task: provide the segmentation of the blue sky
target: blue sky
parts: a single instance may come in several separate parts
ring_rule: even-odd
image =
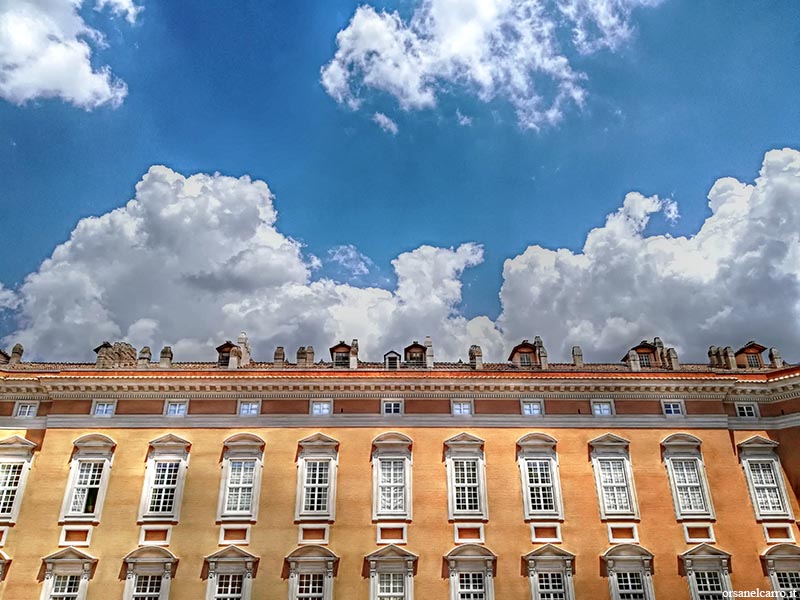
[[[118,0],[99,10],[88,1],[78,13],[84,23],[105,35],[105,47],[91,42],[93,69],[106,66],[128,86],[125,98],[87,109],[49,89],[22,102],[0,86],[0,232],[5,250],[0,266],[0,282],[15,299],[0,318],[0,335],[31,340],[40,356],[83,355],[100,339],[82,340],[41,320],[41,308],[22,284],[69,236],[81,218],[107,214],[137,195],[134,188],[152,165],[165,165],[183,176],[204,173],[264,180],[273,194],[280,235],[300,243],[300,258],[308,267],[308,282],[328,280],[358,288],[373,286],[395,293],[398,275],[391,261],[426,244],[448,250],[468,241],[482,245],[482,257],[453,268],[463,288],[441,316],[446,319],[486,316],[500,333],[483,343],[500,348],[503,340],[532,336],[544,327],[532,312],[530,330],[512,333],[499,294],[504,284],[503,265],[533,245],[581,253],[589,230],[603,226],[631,191],[677,203],[680,219],[667,219],[666,205],[650,212],[640,238],[694,236],[711,214],[706,197],[716,180],[727,176],[752,184],[769,150],[800,147],[800,6],[795,2],[695,2],[668,0],[646,7],[620,1],[630,34],[610,46],[584,52],[572,42],[564,15],[557,15],[559,53],[582,78],[583,105],[565,101],[556,120],[527,128],[515,112],[514,102],[496,86],[493,98],[481,97],[473,81],[434,74],[435,106],[403,106],[402,94],[371,86],[353,75],[351,88],[360,90],[360,107],[350,108],[321,83],[321,71],[337,54],[337,33],[348,28],[358,2],[254,2],[186,4],[143,0],[132,24],[124,18],[126,1]],[[641,334],[673,336],[685,352],[702,355],[701,341],[682,330],[693,328],[691,314],[663,322],[645,317],[619,330],[619,356]],[[399,23],[410,24],[421,2],[369,3],[378,13],[397,10]],[[368,259],[365,269],[332,261],[336,247],[352,245]],[[426,335],[401,323],[386,344]],[[318,328],[347,337],[345,321],[335,315]],[[111,317],[114,326],[95,333],[130,337],[129,325]],[[536,79],[537,94],[553,96],[557,80]],[[381,129],[372,117],[379,112],[396,124],[396,133]],[[201,354],[206,333],[185,346],[187,354]],[[189,335],[176,331],[152,341],[176,344]],[[720,329],[715,334],[726,345],[745,341]],[[741,325],[742,337],[765,329],[760,325]],[[283,343],[289,347],[307,343],[288,332]],[[643,287],[632,300],[646,303],[649,292]],[[597,342],[598,359],[614,344]],[[589,14],[595,0],[574,3]],[[542,320],[563,318],[552,306]],[[780,307],[764,304],[765,320]],[[107,303],[102,306],[111,316],[119,311]],[[789,335],[773,343],[794,344]],[[796,280],[784,300],[797,291]],[[244,294],[261,295],[257,286]]]

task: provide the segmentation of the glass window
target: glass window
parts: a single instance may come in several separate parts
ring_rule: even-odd
[[[137,575],[136,577],[133,595],[133,600],[161,600],[161,595],[162,579],[160,575]]]
[[[50,595],[50,600],[78,600],[78,596],[80,581],[80,576],[76,575],[55,575],[53,583],[52,591]]]
[[[469,401],[454,401],[452,405],[452,410],[454,415],[472,415],[472,403]]]
[[[114,402],[96,402],[94,409],[94,416],[111,416],[114,414],[115,404]]]
[[[405,459],[399,458],[397,459],[380,459],[379,470],[379,513],[404,513],[406,509],[405,504]]]
[[[149,512],[154,513],[172,513],[174,509],[175,499],[178,485],[180,465],[180,461],[156,461],[155,466],[154,476],[149,505]]]
[[[696,571],[694,575],[698,596],[698,600],[722,600],[725,596],[723,583],[719,571]]]
[[[529,459],[526,461],[528,480],[527,478],[531,513],[542,512],[546,512],[551,513],[556,510],[554,486],[551,461],[548,459]]]
[[[742,417],[746,417],[751,418],[757,416],[755,406],[751,404],[738,404],[736,406],[737,416]]]
[[[707,504],[704,496],[699,464],[696,459],[678,459],[676,458],[671,460],[675,479],[675,483],[680,512],[685,513],[707,512]]]
[[[383,414],[402,414],[402,403],[399,401],[383,401]]]
[[[23,471],[23,463],[2,463],[0,466],[0,515],[4,516],[12,514],[14,504],[18,491]]]
[[[257,401],[242,401],[239,405],[239,415],[246,416],[258,415],[260,411],[260,403]]]
[[[297,598],[307,600],[325,600],[324,595],[324,575],[320,573],[300,573],[298,579],[298,591]]]
[[[243,575],[239,574],[219,574],[217,577],[217,582],[214,600],[243,600]]]
[[[609,416],[613,414],[613,411],[611,402],[594,402],[592,405],[593,414],[596,416]]]
[[[334,352],[334,366],[338,368],[348,368],[350,363],[349,358],[349,352]]]
[[[331,401],[313,401],[312,406],[311,415],[328,415],[332,413],[332,405]]]
[[[16,416],[25,418],[30,417],[34,417],[37,415],[38,405],[34,403],[20,403],[17,405]]]
[[[665,402],[663,405],[664,415],[682,415],[683,411],[682,404],[679,402]]]
[[[458,574],[458,600],[486,600],[484,581],[484,573],[480,572],[462,572]]]
[[[326,460],[305,460],[305,480],[303,488],[303,512],[312,512],[328,513],[328,496],[330,480],[329,478],[330,468],[330,461]]]
[[[773,461],[759,461],[749,460],[748,466],[755,495],[758,506],[758,511],[762,514],[777,513],[781,514],[785,512],[782,496],[774,467]]]
[[[533,416],[538,416],[543,414],[542,405],[541,401],[523,401],[522,406],[524,415]]]
[[[757,354],[747,354],[747,366],[751,368],[758,368],[762,365]]]
[[[169,416],[185,416],[187,411],[187,406],[186,402],[168,402],[167,407],[166,414]]]
[[[775,574],[778,589],[776,591],[784,592],[784,598],[800,598],[800,571],[776,571]]]
[[[531,367],[532,365],[531,354],[529,353],[522,353],[519,355],[520,361],[520,366],[523,367]]]
[[[538,572],[538,592],[537,600],[567,600],[564,577],[561,572]]]
[[[74,514],[92,514],[95,512],[97,500],[99,495],[104,467],[104,462],[86,461],[80,461],[78,465],[78,473],[75,481],[73,494],[70,506],[69,513]]]
[[[475,459],[455,459],[453,462],[454,476],[454,486],[455,512],[475,512],[480,511],[480,486],[478,472],[478,461]]]
[[[624,459],[614,459],[602,458],[598,460],[600,472],[600,480],[602,491],[602,498],[606,513],[624,513],[631,512],[631,504],[630,495],[626,473],[626,468]]]
[[[643,579],[641,572],[633,571],[635,572],[616,572],[617,588],[619,592],[619,600],[646,600],[646,596]]]
[[[378,600],[405,600],[405,575],[402,573],[378,573]]]
[[[230,460],[228,479],[226,505],[225,511],[235,513],[250,513],[252,506],[254,479],[256,464],[256,460]]]

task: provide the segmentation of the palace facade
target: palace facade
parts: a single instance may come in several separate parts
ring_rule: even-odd
[[[485,363],[477,345],[458,363],[436,362],[429,337],[372,363],[359,359],[357,341],[336,343],[321,361],[310,347],[300,347],[293,362],[278,347],[271,362],[254,361],[245,334],[218,347],[213,363],[180,363],[166,346],[157,358],[123,343],[102,343],[95,364],[26,362],[21,345],[0,356],[0,596],[6,600],[598,600],[720,600],[733,591],[778,591],[800,595],[800,550],[796,518],[800,513],[800,367],[784,363],[778,351],[750,342],[739,349],[710,347],[706,364],[686,364],[658,338],[635,345],[615,364],[585,363],[577,346],[569,363],[551,363],[541,339],[519,343],[503,363]]]

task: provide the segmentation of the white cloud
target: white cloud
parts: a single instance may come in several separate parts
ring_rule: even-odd
[[[565,25],[571,28],[575,46],[584,54],[602,48],[615,49],[631,35],[630,14],[635,7],[656,4],[658,0],[564,0],[554,4],[539,0],[419,0],[411,18],[406,22],[395,12],[379,11],[368,5],[358,7],[347,27],[337,34],[337,50],[332,60],[321,69],[321,81],[328,94],[338,102],[357,110],[364,101],[362,93],[368,89],[392,95],[404,110],[431,108],[436,105],[438,94],[455,86],[464,87],[486,102],[498,97],[506,99],[515,109],[520,127],[533,129],[558,122],[568,104],[582,105],[585,97],[582,74],[574,70],[559,41],[560,30]]]
[[[456,110],[456,115],[459,125],[464,126],[471,126],[473,122],[472,118],[461,113],[459,109]]]
[[[153,167],[137,185],[135,198],[113,212],[80,221],[70,236],[14,293],[0,287],[0,304],[18,321],[18,330],[2,341],[7,346],[22,341],[29,356],[77,360],[91,357],[90,349],[103,340],[126,339],[138,347],[172,345],[178,360],[213,359],[213,346],[243,330],[249,331],[257,359],[270,359],[275,345],[284,345],[291,357],[299,345],[313,344],[321,356],[332,341],[358,337],[364,357],[378,361],[385,351],[431,334],[439,360],[465,358],[470,344],[481,343],[487,360],[504,360],[508,349],[521,339],[542,335],[552,360],[567,359],[571,345],[582,345],[586,361],[617,361],[634,342],[657,335],[678,349],[682,360],[704,360],[708,344],[737,345],[753,339],[778,347],[788,360],[800,361],[800,151],[786,149],[767,152],[759,177],[751,185],[728,177],[716,181],[708,196],[711,213],[697,233],[688,237],[644,234],[654,214],[677,217],[676,202],[631,192],[601,226],[589,232],[581,252],[532,246],[505,262],[500,297],[503,311],[495,323],[485,315],[467,319],[460,310],[463,271],[483,262],[483,247],[470,242],[451,249],[422,246],[391,261],[397,280],[395,289],[363,288],[310,277],[319,260],[303,254],[301,244],[278,231],[271,192],[264,182],[213,175],[183,176],[164,167]],[[334,250],[347,263],[348,251]]]
[[[390,118],[384,114],[379,112],[375,112],[372,119],[383,131],[396,135],[398,132],[398,127],[396,123]]]
[[[354,244],[350,244],[332,247],[328,252],[328,260],[338,265],[347,271],[350,276],[359,277],[369,274],[370,270],[374,265],[373,261],[367,256],[361,253]]]
[[[127,95],[126,83],[114,76],[108,65],[93,67],[93,46],[104,47],[106,42],[103,34],[87,25],[79,13],[83,0],[0,0],[0,97],[19,105],[38,98],[60,98],[76,106],[89,110],[105,105],[119,106]],[[96,6],[98,10],[108,7],[115,15],[123,15],[132,24],[141,9],[130,0],[98,0]]]

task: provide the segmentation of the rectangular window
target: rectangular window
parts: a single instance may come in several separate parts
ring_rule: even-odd
[[[472,401],[452,401],[452,415],[472,415]]]
[[[759,514],[783,514],[786,512],[784,507],[783,500],[773,461],[762,461],[748,460],[748,466],[749,470],[758,508]]]
[[[402,414],[402,401],[382,401],[382,410],[383,414]]]
[[[239,416],[249,416],[258,415],[260,412],[260,401],[241,401],[239,404]]]
[[[2,463],[0,466],[0,516],[7,516],[12,514],[15,500],[18,492],[23,470],[23,463]]]
[[[564,578],[563,574],[559,572],[538,572],[538,592],[537,600],[567,600]]]
[[[600,473],[600,478],[602,497],[606,513],[610,514],[621,513],[629,513],[632,511],[630,493],[627,479],[625,463],[624,459],[614,459],[600,458],[598,462]]]
[[[243,575],[239,574],[221,574],[217,576],[217,582],[214,600],[243,600]]]
[[[334,367],[339,368],[349,368],[350,361],[349,360],[349,353],[345,352],[335,352],[334,355]]]
[[[166,412],[165,414],[168,416],[185,416],[187,413],[187,403],[184,401],[171,401],[167,403]]]
[[[613,407],[611,402],[607,401],[596,401],[592,403],[592,411],[595,416],[609,416],[613,414]]]
[[[94,410],[93,412],[94,416],[112,416],[115,411],[115,402],[109,401],[97,401],[94,405]]]
[[[253,492],[256,464],[256,460],[230,460],[226,493],[226,498],[225,513],[241,513],[250,514],[252,507]]]
[[[543,413],[543,409],[541,401],[522,401],[522,413],[527,416],[541,416]]]
[[[80,575],[55,575],[53,583],[52,591],[50,595],[50,600],[78,600],[79,587],[80,583]]]
[[[311,406],[311,415],[330,415],[332,412],[332,401],[312,401]]]
[[[725,597],[723,584],[721,576],[718,571],[695,571],[694,576],[698,594],[698,600],[721,600]]]
[[[162,579],[160,575],[137,575],[136,578],[132,600],[161,600],[161,595]]]
[[[652,366],[651,357],[651,353],[641,353],[638,355],[640,366],[643,367],[648,367],[648,368]]]
[[[530,505],[530,510],[532,515],[538,512],[552,513],[556,510],[554,486],[551,461],[548,459],[529,459],[526,461],[527,471],[527,477]]]
[[[616,572],[616,578],[619,594],[619,600],[646,600],[643,578],[641,572],[635,571],[633,572]]]
[[[776,571],[775,575],[778,588],[776,591],[784,592],[786,598],[800,598],[800,571]]]
[[[747,366],[751,368],[759,368],[761,365],[758,355],[754,354],[747,354]]]
[[[453,462],[454,478],[454,486],[455,512],[480,512],[480,487],[478,471],[479,466],[477,460],[473,459],[455,459]]]
[[[403,573],[378,573],[378,600],[405,600],[405,577]]]
[[[325,600],[324,595],[324,575],[320,573],[301,573],[298,577],[298,591],[297,598],[305,600]]]
[[[663,411],[665,415],[670,416],[677,416],[683,414],[683,405],[679,402],[663,402]]]
[[[519,353],[520,361],[520,366],[523,367],[531,367],[532,365],[531,354],[529,353],[521,353],[520,355]]]
[[[330,484],[330,461],[326,460],[305,460],[305,479],[303,487],[303,511],[307,513],[328,513],[328,504]]]
[[[405,513],[406,509],[405,502],[405,459],[400,458],[398,459],[380,459],[378,488],[379,498],[379,513]]]
[[[156,461],[155,463],[153,483],[150,498],[148,505],[148,512],[159,514],[169,514],[173,513],[175,506],[175,499],[178,485],[180,465],[180,461]]]
[[[94,514],[100,490],[104,466],[104,461],[80,461],[78,464],[78,471],[74,486],[72,498],[70,503],[69,514]]]
[[[484,582],[484,574],[481,572],[462,572],[458,574],[458,600],[486,600],[486,594]]]
[[[757,416],[756,408],[754,404],[736,404],[736,412],[738,417],[753,418]]]
[[[680,513],[704,513],[708,511],[701,478],[699,461],[695,459],[681,459],[673,458],[671,462],[675,480],[675,484]]]
[[[16,417],[24,418],[35,417],[38,411],[38,403],[18,403],[15,414]]]

